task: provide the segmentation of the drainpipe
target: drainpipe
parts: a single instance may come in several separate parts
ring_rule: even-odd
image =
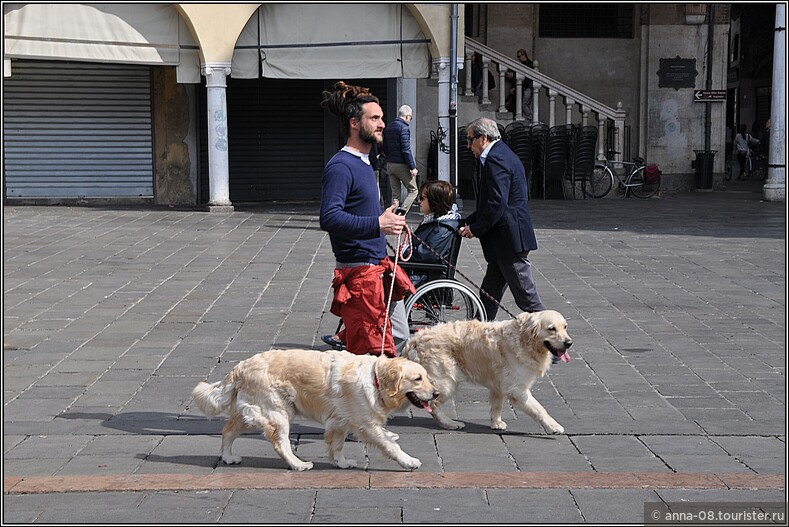
[[[451,14],[450,55],[451,59],[450,80],[449,123],[451,159],[451,173],[455,174],[453,176],[456,198],[456,202],[461,210],[463,204],[460,200],[458,174],[458,139],[457,135],[458,131],[457,120],[457,84],[458,68],[457,61],[458,17],[458,7],[456,3],[451,4]]]
[[[708,4],[707,17],[708,21],[707,50],[706,81],[705,90],[712,90],[713,54],[714,32],[715,4]],[[705,131],[704,140],[704,150],[709,153],[711,149],[711,101],[705,101],[705,120],[704,127]]]
[[[649,74],[649,19],[642,16],[640,56],[641,60],[640,84],[639,119],[639,138],[638,155],[645,158],[649,157],[647,151],[648,118]],[[643,8],[649,9],[645,5]]]

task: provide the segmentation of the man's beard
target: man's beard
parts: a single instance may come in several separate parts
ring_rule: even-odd
[[[360,129],[360,139],[366,143],[373,145],[378,145],[382,143],[382,138],[375,135],[376,129],[371,132],[364,129]]]

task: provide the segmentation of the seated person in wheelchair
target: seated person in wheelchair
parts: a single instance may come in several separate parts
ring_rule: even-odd
[[[420,211],[424,216],[423,220],[412,234],[412,244],[410,250],[411,255],[408,263],[445,263],[440,259],[449,260],[453,242],[458,230],[461,217],[455,204],[455,194],[452,185],[446,181],[437,180],[424,183],[421,187],[419,193],[419,203]],[[429,279],[441,278],[437,276],[430,276],[428,271],[416,269],[407,269],[407,263],[405,267],[414,286],[417,287]],[[403,256],[407,256],[409,248],[405,248]]]

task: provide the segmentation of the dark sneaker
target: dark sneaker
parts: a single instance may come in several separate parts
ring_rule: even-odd
[[[321,337],[322,341],[330,346],[334,349],[340,351],[345,351],[345,344],[339,341],[334,339],[332,335],[325,335]]]

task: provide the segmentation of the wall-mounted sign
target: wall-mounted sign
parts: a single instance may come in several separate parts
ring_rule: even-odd
[[[725,101],[727,95],[726,90],[694,90],[694,102],[722,101]]]
[[[698,74],[696,67],[696,59],[683,59],[678,56],[673,59],[660,59],[660,67],[657,73],[659,78],[659,87],[664,87],[673,88],[678,91],[681,88],[695,88],[695,79]]]

